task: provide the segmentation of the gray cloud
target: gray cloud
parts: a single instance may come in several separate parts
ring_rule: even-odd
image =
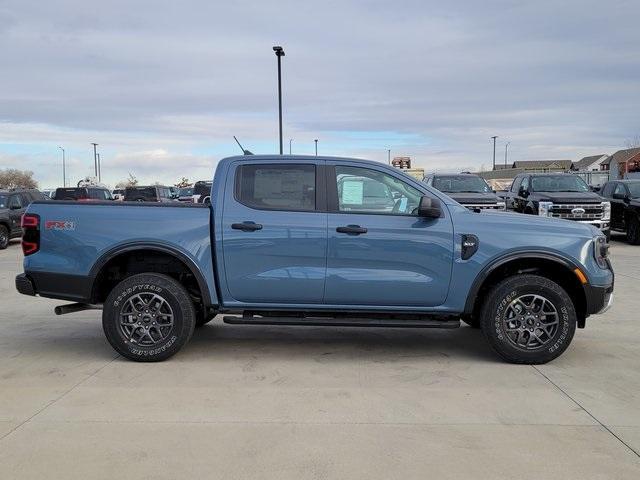
[[[219,2],[203,1],[162,2],[0,1],[0,122],[0,166],[7,166],[16,159],[15,144],[24,145],[19,157],[46,182],[55,182],[57,144],[64,142],[89,169],[89,141],[98,141],[111,165],[107,178],[114,183],[129,170],[143,169],[145,152],[166,152],[156,174],[163,182],[173,179],[172,158],[199,175],[208,175],[207,166],[221,156],[238,152],[230,135],[237,134],[258,152],[276,150],[275,60],[270,45],[284,44],[285,135],[310,154],[313,138],[321,138],[324,152],[386,159],[386,146],[368,136],[357,141],[348,135],[353,132],[378,132],[389,137],[394,153],[412,155],[428,169],[477,167],[490,164],[490,135],[511,141],[512,158],[571,158],[614,150],[640,131],[640,70],[638,17],[640,6],[637,1],[442,2],[438,1]],[[50,170],[37,166],[47,159],[46,147],[51,147]],[[121,164],[128,157],[133,165]]]

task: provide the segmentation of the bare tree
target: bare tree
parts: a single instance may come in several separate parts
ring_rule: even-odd
[[[6,189],[17,188],[38,188],[38,183],[33,178],[33,172],[10,168],[8,169],[0,169],[0,188]]]
[[[179,182],[175,184],[175,187],[180,188],[192,187],[192,183],[185,177],[182,177]]]
[[[632,148],[636,148],[640,147],[640,135],[636,135],[630,139],[628,139],[625,143],[626,148],[630,149]]]
[[[133,174],[129,172],[129,174],[128,178],[117,183],[115,187],[117,189],[123,189],[129,187],[133,187],[137,186],[138,182],[138,179]]]

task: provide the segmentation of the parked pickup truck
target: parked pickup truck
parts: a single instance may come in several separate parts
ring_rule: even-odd
[[[481,329],[490,345],[508,362],[534,364],[548,362],[562,353],[589,315],[601,312],[612,303],[613,276],[604,235],[595,228],[575,222],[510,214],[474,213],[433,188],[389,166],[374,162],[344,158],[292,156],[241,156],[220,160],[213,181],[209,204],[114,202],[80,204],[76,202],[34,202],[23,217],[24,272],[15,279],[20,293],[76,301],[56,308],[58,314],[102,307],[102,325],[109,343],[123,356],[138,361],[157,361],[170,357],[186,344],[196,327],[223,313],[226,323],[382,327],[458,327],[461,320]],[[370,191],[388,190],[395,203],[391,208],[366,199],[365,184]]]
[[[590,224],[601,230],[608,240],[610,235],[611,204],[599,195],[591,191],[588,185],[577,175],[566,173],[524,173],[516,176],[509,191],[505,194],[506,208],[520,213],[565,219]]]
[[[505,203],[503,199],[499,198],[493,190],[482,177],[468,173],[460,174],[432,174],[424,176],[424,182],[428,185],[433,187],[445,193],[462,205],[473,211],[486,210],[505,211]]]
[[[611,218],[611,229],[622,232],[626,232],[628,242],[633,245],[640,245],[640,180],[618,180],[605,183],[601,190],[601,195],[611,202],[612,215]]]

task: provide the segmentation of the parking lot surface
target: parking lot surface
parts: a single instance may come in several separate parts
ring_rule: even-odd
[[[424,330],[243,326],[222,325],[218,320],[196,331],[190,343],[177,355],[165,363],[143,364],[125,361],[112,350],[103,336],[99,312],[91,311],[56,317],[52,309],[62,301],[24,297],[15,292],[14,277],[21,270],[22,255],[17,241],[0,253],[0,479],[224,478],[323,479],[327,478],[436,479],[639,479],[640,469],[640,248],[625,244],[622,237],[614,237],[611,253],[616,275],[615,304],[605,315],[588,318],[586,330],[578,330],[570,348],[553,363],[537,367],[505,364],[490,350],[479,331],[466,327],[455,330]]]

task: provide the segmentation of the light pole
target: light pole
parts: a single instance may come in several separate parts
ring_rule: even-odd
[[[495,170],[495,166],[496,146],[496,139],[499,137],[495,136],[490,137],[493,139],[493,170]]]
[[[97,153],[97,157],[98,173],[98,182],[102,181],[101,180],[101,170],[100,155],[101,154]]]
[[[318,139],[316,139],[314,140],[315,144],[315,156],[319,155],[318,154]]]
[[[59,148],[62,152],[62,157],[63,177],[63,187],[66,187],[66,167],[65,150],[63,147],[59,146]]]
[[[505,168],[507,168],[507,162],[508,148],[510,144],[510,142],[507,142],[505,145]]]
[[[94,152],[94,169],[96,179],[98,175],[97,152],[96,148],[98,144],[96,143],[92,143]]]
[[[388,149],[388,164],[391,165],[391,156],[390,158],[391,149]]]
[[[277,57],[278,81],[278,93],[279,115],[279,145],[280,155],[284,154],[283,153],[283,145],[282,122],[282,100],[281,77],[281,57],[285,56],[285,52],[281,46],[273,46],[273,50]]]
[[[290,139],[289,142],[289,155],[293,154],[292,153],[292,143],[293,139]]]

